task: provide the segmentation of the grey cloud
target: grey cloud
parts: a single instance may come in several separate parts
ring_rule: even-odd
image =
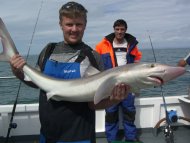
[[[148,30],[155,45],[159,47],[166,47],[170,46],[173,47],[181,45],[182,46],[189,46],[190,32],[188,32],[190,27],[190,21],[189,19],[190,15],[189,11],[190,7],[190,0],[135,0],[131,1],[127,0],[104,0],[103,2],[91,0],[76,0],[83,4],[88,10],[88,21],[87,26],[84,37],[85,42],[93,46],[98,42],[106,35],[113,31],[113,23],[116,19],[121,18],[125,19],[129,25],[128,32],[132,33],[140,41],[139,45],[144,48],[150,47],[147,31]],[[34,27],[39,9],[41,4],[41,0],[34,0],[30,1],[24,0],[19,0],[15,1],[9,0],[0,0],[1,3],[0,8],[0,16],[4,21],[10,33],[21,52],[26,52],[27,47],[30,40]],[[58,11],[61,5],[67,1],[63,0],[44,0],[44,1],[33,42],[33,47],[32,52],[37,53],[50,41],[56,42],[57,41],[62,40],[62,34],[58,22]],[[178,43],[183,43],[182,45]]]

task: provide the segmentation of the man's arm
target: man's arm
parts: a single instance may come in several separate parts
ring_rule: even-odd
[[[178,65],[178,66],[185,67],[187,64],[190,65],[190,53],[183,59],[179,60]]]
[[[139,50],[137,46],[132,50],[131,54],[135,56],[134,63],[136,63],[140,62],[140,61],[142,57],[142,52],[140,51]]]
[[[96,51],[93,51],[93,54],[99,67],[99,70],[102,71],[104,70],[104,66],[103,59],[102,59],[100,54]]]
[[[23,68],[26,63],[25,59],[20,55],[16,54],[18,55],[14,55],[10,60],[10,64],[13,74],[19,79],[29,86],[34,88],[38,88],[34,83],[27,81],[24,80],[24,75]]]

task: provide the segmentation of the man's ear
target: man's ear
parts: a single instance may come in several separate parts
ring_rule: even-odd
[[[59,25],[62,30],[63,30],[62,24],[60,20],[59,22]]]

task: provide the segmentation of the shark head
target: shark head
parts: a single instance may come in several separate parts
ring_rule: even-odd
[[[131,64],[128,71],[127,70],[127,75],[123,75],[126,73],[120,76],[124,76],[129,79],[127,80],[130,81],[129,85],[133,86],[137,89],[149,88],[150,87],[160,86],[168,82],[169,81],[174,79],[184,74],[186,71],[184,67],[178,67],[172,66],[156,63],[139,63],[135,64]]]
[[[184,74],[186,71],[184,67],[180,67],[172,66],[156,63],[150,63],[152,64],[147,64],[147,68],[149,68],[149,70],[147,72],[147,80],[152,81],[155,86],[157,85],[159,86],[168,82],[171,80],[172,80]]]

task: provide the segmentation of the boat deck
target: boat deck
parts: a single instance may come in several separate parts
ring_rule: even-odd
[[[174,132],[174,142],[170,142],[165,140],[164,132],[163,131],[163,127],[165,124],[164,120],[165,116],[165,112],[163,104],[163,100],[161,97],[147,98],[136,98],[135,102],[137,114],[136,112],[135,123],[138,129],[139,138],[142,142],[147,143],[190,143],[190,117],[189,106],[190,104],[178,99],[184,97],[185,99],[188,95],[183,96],[178,96],[166,97],[168,111],[176,111],[179,120],[171,126],[175,127]],[[14,118],[14,123],[17,123],[17,128],[11,130],[10,136],[13,136],[9,139],[9,143],[38,143],[39,137],[38,135],[40,130],[40,126],[38,110],[38,104],[18,104]],[[8,127],[9,127],[9,121],[11,117],[12,107],[14,105],[0,105],[0,143],[5,143],[5,139]],[[97,139],[97,143],[107,143],[104,132],[105,130],[105,110],[96,110],[96,125]],[[162,126],[159,130],[156,137],[156,131],[151,128],[156,125],[157,127]],[[119,134],[120,139],[124,141],[122,129],[121,131]],[[122,120],[120,120],[120,130],[122,127]],[[121,142],[116,142],[119,143]]]
[[[190,126],[177,126],[173,127],[174,138],[174,142],[170,142],[170,140],[167,140],[164,135],[163,128],[162,126],[160,129],[156,130],[158,131],[148,128],[150,129],[138,129],[139,136],[140,140],[144,143],[189,143],[190,139]],[[18,137],[13,137],[9,138],[9,143],[38,143],[38,136],[19,136],[21,137],[16,136]],[[104,133],[100,133],[98,134],[97,135],[96,142],[99,143],[107,143],[107,141]],[[118,142],[116,143],[125,143],[121,141],[124,140],[123,135],[123,131],[121,130],[119,133],[119,138],[122,140]],[[0,138],[0,143],[4,143],[5,142],[5,138]],[[128,143],[130,142],[125,142]],[[117,142],[113,142],[115,143]],[[138,143],[137,141],[136,143]]]
[[[138,130],[139,136],[140,141],[144,143],[189,143],[190,141],[190,126],[182,126],[178,127],[173,127],[174,142],[171,142],[168,138],[167,140],[164,134],[163,127],[162,127],[156,131],[155,129],[140,129]],[[97,143],[107,143],[105,136],[103,137],[98,137],[97,139]],[[122,131],[120,134],[121,140],[124,140]],[[118,141],[117,143],[119,143]],[[122,143],[124,143],[123,141]],[[128,143],[127,141],[126,143]],[[136,143],[138,143],[137,141]]]

